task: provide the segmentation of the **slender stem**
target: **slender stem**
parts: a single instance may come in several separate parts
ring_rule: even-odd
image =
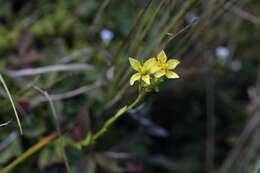
[[[145,92],[143,92],[141,91],[138,96],[132,104],[127,107],[127,111],[131,109],[138,104],[142,97],[144,96]]]
[[[142,97],[144,96],[145,92],[141,91],[137,97],[134,101],[133,103],[128,106],[126,106],[117,111],[117,113],[105,122],[104,126],[94,135],[92,139],[93,139],[93,143],[94,142],[107,131],[108,128],[113,125],[113,124],[118,118],[129,110],[131,109],[138,104]]]
[[[69,165],[68,160],[65,149],[64,142],[64,138],[61,133],[61,130],[58,118],[57,112],[54,105],[53,101],[47,91],[45,91],[37,87],[34,87],[34,88],[46,97],[50,105],[51,111],[53,115],[54,119],[54,123],[58,132],[61,134],[60,137],[61,151],[63,156],[66,169],[67,173],[71,173],[71,169]]]
[[[42,148],[52,141],[61,134],[58,132],[56,132],[46,137],[41,140],[36,144],[30,148],[16,159],[13,161],[8,165],[0,171],[0,173],[7,173],[11,171],[15,166],[23,161],[29,157],[40,149]]]
[[[23,134],[23,132],[19,117],[16,109],[15,104],[12,97],[6,84],[4,80],[4,79],[0,73],[0,82],[2,83],[7,94],[13,108],[17,122],[20,130],[20,133]]]

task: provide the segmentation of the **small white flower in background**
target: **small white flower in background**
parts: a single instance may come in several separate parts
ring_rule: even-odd
[[[241,66],[242,66],[240,61],[239,60],[235,60],[231,62],[231,68],[234,72],[238,72],[241,68]]]
[[[230,54],[230,50],[226,47],[222,46],[220,46],[216,48],[216,52],[215,52],[217,57],[221,60],[225,60],[224,61],[228,59],[226,58],[228,58]]]
[[[101,30],[100,35],[101,39],[106,43],[109,43],[114,37],[114,33],[110,30],[106,29],[102,29],[104,30]]]
[[[193,23],[197,18],[198,20],[198,16],[196,14],[192,13],[188,13],[185,18],[187,23],[189,24]]]

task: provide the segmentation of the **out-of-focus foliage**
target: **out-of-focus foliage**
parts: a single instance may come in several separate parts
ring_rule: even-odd
[[[64,146],[71,172],[126,172],[139,173],[176,172],[180,173],[191,172],[218,172],[255,173],[259,171],[260,157],[259,123],[251,130],[246,128],[250,119],[258,114],[260,85],[259,76],[260,4],[258,0],[226,0],[216,1],[194,0],[132,0],[128,1],[112,0],[75,0],[69,1],[33,0],[0,0],[0,72],[3,73],[20,114],[24,135],[19,135],[11,106],[2,88],[0,88],[0,122],[13,121],[6,126],[0,128],[0,169],[5,166],[41,139],[57,130],[57,121],[61,129],[70,128],[63,136],[64,141],[81,141],[89,131],[96,132],[111,115],[124,105],[130,104],[135,97],[137,89],[129,86],[129,78],[132,72],[128,63],[128,57],[133,57],[142,61],[146,58],[153,57],[164,47],[169,59],[176,58],[181,62],[176,71],[182,77],[178,80],[168,81],[160,87],[160,92],[148,95],[136,109],[130,111],[124,116],[93,146],[78,150],[70,146]],[[61,140],[55,140],[17,166],[13,172],[66,172]],[[8,70],[20,70],[62,64],[88,64],[94,67],[89,69],[46,73],[38,75],[13,77]],[[45,89],[53,98],[58,117],[58,121],[54,118],[46,98],[33,88],[35,86]],[[236,149],[230,165],[227,160],[232,149]],[[237,149],[237,145],[245,129],[247,133],[242,138],[242,146]],[[227,164],[227,170],[223,168]]]

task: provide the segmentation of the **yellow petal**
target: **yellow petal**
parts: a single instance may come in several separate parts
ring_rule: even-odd
[[[162,68],[157,65],[155,65],[150,68],[150,73],[154,74],[154,73],[159,71],[159,70]]]
[[[133,75],[132,76],[130,79],[130,84],[131,86],[136,82],[134,81],[140,80],[141,76],[141,74],[140,73],[136,73]]]
[[[171,70],[172,69],[176,68],[176,67],[180,62],[179,61],[175,59],[170,59],[172,60],[167,61],[166,66],[166,68]]]
[[[167,71],[165,75],[166,75],[167,78],[173,78],[171,79],[178,78],[179,78],[179,75],[174,72],[170,71]]]
[[[129,61],[133,69],[137,71],[141,71],[142,67],[140,62],[130,57],[129,56]]]
[[[164,74],[165,76],[165,72],[163,71],[159,71],[157,72],[153,75],[157,78],[159,78],[163,76]]]
[[[150,85],[150,76],[148,75],[144,75],[143,77],[142,75],[142,79],[146,84]]]
[[[164,51],[165,50],[161,50],[161,52],[157,55],[157,59],[161,62],[159,63],[166,63],[167,59],[167,57]]]
[[[143,68],[146,70],[149,70],[154,66],[156,65],[156,59],[155,58],[151,58],[147,60],[144,62]]]

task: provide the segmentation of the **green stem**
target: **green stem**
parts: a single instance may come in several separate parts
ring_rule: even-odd
[[[11,171],[14,167],[20,163],[25,160],[40,149],[42,148],[52,141],[61,134],[58,132],[56,132],[46,137],[41,140],[36,144],[31,147],[17,158],[0,171],[0,173],[7,173]]]
[[[3,85],[9,99],[13,108],[17,122],[20,130],[20,133],[23,134],[22,128],[19,117],[17,111],[15,107],[15,103],[14,102],[7,86],[2,75],[0,73],[0,81]]]
[[[143,97],[145,93],[144,91],[140,91],[138,96],[131,105],[127,106],[125,106],[119,110],[118,110],[116,114],[106,121],[103,127],[94,135],[92,139],[93,139],[93,143],[94,142],[107,131],[108,128],[113,125],[113,124],[118,118],[129,110],[131,109],[138,104],[142,97]]]
[[[108,119],[100,130],[92,136],[91,134],[87,134],[86,137],[86,138],[79,142],[75,143],[71,143],[69,144],[79,149],[82,149],[80,148],[85,147],[94,143],[95,143],[95,141],[107,131],[109,127],[111,127],[116,120],[122,115],[132,108],[137,105],[145,94],[145,91],[139,88],[139,93],[137,97],[129,106],[125,106],[117,111],[112,117]]]

